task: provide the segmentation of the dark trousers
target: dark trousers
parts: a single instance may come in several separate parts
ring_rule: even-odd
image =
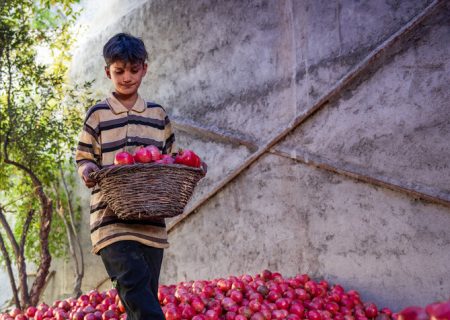
[[[127,320],[152,320],[165,319],[157,297],[158,285],[160,270],[163,257],[163,249],[156,248],[147,246],[135,241],[119,241],[108,246],[100,250],[100,254],[108,274],[115,285],[116,288],[127,313]]]

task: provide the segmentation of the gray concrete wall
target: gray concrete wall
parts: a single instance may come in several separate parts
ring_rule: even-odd
[[[448,297],[450,290],[448,267],[450,263],[450,200],[448,159],[450,155],[449,57],[450,49],[449,6],[441,6],[399,43],[399,47],[386,50],[386,55],[305,121],[191,214],[170,229],[171,248],[166,251],[161,280],[164,284],[190,279],[205,279],[232,274],[257,273],[266,267],[288,276],[303,273],[343,284],[346,288],[359,290],[363,298],[397,310],[408,305],[421,305]],[[155,0],[144,3],[140,2],[122,17],[110,17],[109,24],[91,28],[74,54],[72,77],[77,80],[97,78],[98,92],[105,95],[111,87],[102,70],[101,47],[116,32],[127,31],[143,38],[150,52],[149,73],[142,85],[141,95],[164,105],[177,126],[177,145],[196,149],[209,165],[209,171],[189,206],[193,208],[200,199],[286,128],[294,118],[310,113],[314,105],[379,46],[425,10],[432,1],[297,1],[293,0],[251,1],[196,1]],[[86,289],[105,276],[98,257],[88,257]]]
[[[9,282],[9,278],[7,272],[2,270],[0,274],[0,283],[2,283],[0,293],[0,308],[7,304],[11,298],[12,296],[12,292],[10,288]]]

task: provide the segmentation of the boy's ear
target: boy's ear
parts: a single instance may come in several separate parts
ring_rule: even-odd
[[[146,72],[147,74],[148,64],[147,63],[143,63],[143,76],[145,76]]]
[[[106,76],[110,79],[111,79],[111,75],[110,71],[109,66],[105,66],[105,70]]]

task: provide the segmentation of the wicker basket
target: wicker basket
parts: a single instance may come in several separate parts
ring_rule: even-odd
[[[200,179],[204,176],[204,171],[199,168],[189,167],[184,165],[174,164],[141,163],[139,164],[113,166],[91,173],[91,177],[97,181],[107,204],[115,213],[121,219],[135,219],[162,218],[173,217],[181,214],[192,195],[195,187]]]

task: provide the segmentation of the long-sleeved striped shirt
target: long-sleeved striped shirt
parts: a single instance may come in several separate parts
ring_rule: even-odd
[[[130,111],[124,106],[112,94],[107,99],[93,106],[87,112],[83,128],[81,133],[75,158],[80,177],[88,162],[93,162],[100,168],[113,165],[115,156],[119,152],[126,151],[132,153],[140,146],[155,145],[164,153],[171,153],[174,140],[174,136],[169,119],[165,111],[160,105],[144,101],[140,96]],[[97,254],[103,248],[112,243],[123,240],[134,240],[153,247],[164,248],[168,247],[166,226],[163,218],[155,220],[120,220],[105,203],[101,188],[96,185],[92,191],[90,203],[90,227],[92,246],[92,251]]]

